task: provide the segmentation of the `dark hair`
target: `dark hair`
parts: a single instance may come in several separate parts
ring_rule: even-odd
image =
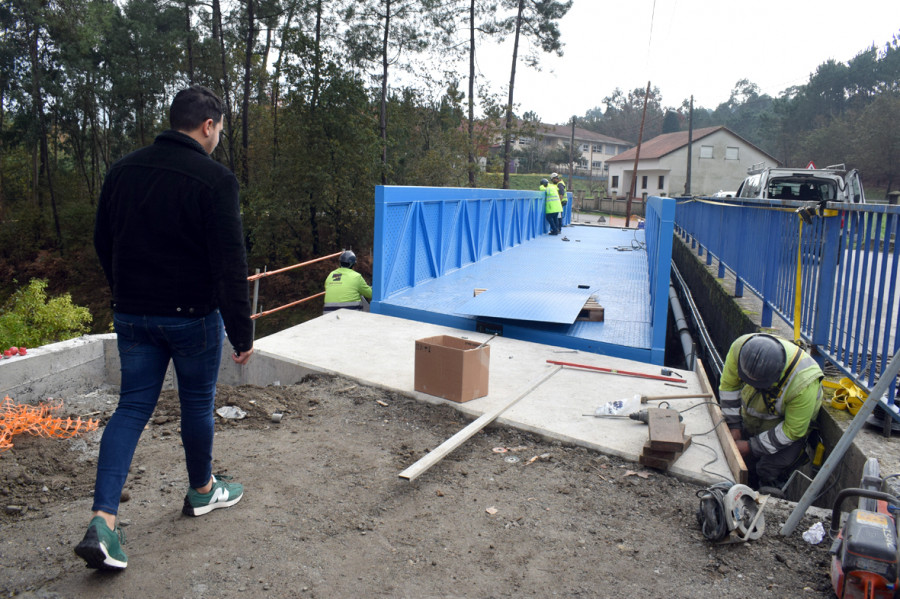
[[[198,85],[193,85],[178,92],[172,102],[169,115],[171,128],[180,131],[192,131],[201,125],[210,118],[216,123],[220,122],[224,113],[222,100],[208,88]]]

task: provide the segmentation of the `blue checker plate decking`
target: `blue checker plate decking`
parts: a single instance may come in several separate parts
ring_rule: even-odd
[[[501,324],[505,335],[526,340],[635,359],[647,359],[646,352],[652,345],[651,313],[647,254],[643,246],[645,231],[575,225],[563,228],[561,236],[544,235],[397,293],[381,301],[374,312],[474,331],[477,321]],[[571,315],[577,306],[579,311],[589,296],[594,296],[605,312],[604,322],[572,321]],[[479,288],[499,293],[483,293],[474,298],[474,290]],[[578,289],[579,285],[587,285],[589,289]]]

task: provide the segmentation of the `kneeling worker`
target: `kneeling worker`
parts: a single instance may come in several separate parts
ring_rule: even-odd
[[[340,268],[331,272],[326,279],[323,314],[340,309],[363,310],[363,298],[368,301],[372,299],[372,290],[361,275],[354,270],[357,260],[355,254],[349,250],[345,250],[339,257]]]
[[[801,463],[811,425],[817,416],[823,400],[821,381],[824,377],[821,369],[812,357],[792,342],[766,334],[750,334],[737,338],[728,351],[719,386],[720,403],[726,422],[749,471],[751,488],[780,487],[785,484],[796,464]]]

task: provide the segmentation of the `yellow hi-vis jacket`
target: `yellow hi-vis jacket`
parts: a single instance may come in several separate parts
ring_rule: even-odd
[[[781,377],[787,376],[782,385],[772,392],[776,394],[768,405],[764,394],[741,380],[738,375],[738,359],[741,347],[753,334],[737,338],[728,351],[719,385],[720,405],[729,428],[738,428],[742,425],[750,436],[749,442],[752,454],[758,456],[777,453],[792,443],[805,438],[809,431],[810,424],[817,416],[823,400],[821,381],[825,377],[813,358],[792,342],[779,339],[786,351],[786,363]],[[799,351],[801,355],[794,365],[794,359]]]
[[[546,185],[541,185],[538,190],[544,193],[545,201],[545,213],[549,214],[562,212],[562,205],[558,194],[558,190],[556,184],[550,184]]]
[[[558,194],[560,198],[562,205],[567,204],[567,190],[566,185],[564,181],[560,180],[556,185],[558,190]]]
[[[325,282],[324,304],[359,302],[362,296],[371,301],[372,295],[372,290],[359,273],[350,268],[340,267],[329,274]]]

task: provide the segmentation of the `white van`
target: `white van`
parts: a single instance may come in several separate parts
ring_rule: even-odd
[[[800,169],[765,167],[764,163],[748,168],[748,176],[737,190],[736,198],[745,198],[806,201],[812,202],[825,201],[848,203],[866,203],[865,197],[858,170],[853,169],[848,172],[843,164],[829,166],[823,169]]]

